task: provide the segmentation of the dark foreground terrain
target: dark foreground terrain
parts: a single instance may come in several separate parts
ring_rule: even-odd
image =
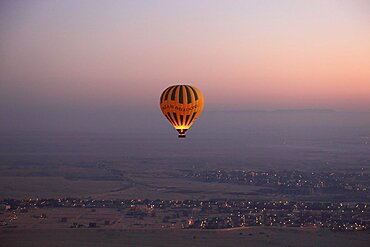
[[[370,239],[370,234],[366,232],[346,233],[340,232],[340,233],[319,229],[306,230],[294,229],[262,228],[252,228],[225,230],[118,230],[75,229],[61,230],[10,230],[2,231],[0,235],[0,247],[34,247],[43,246],[58,247],[67,246],[71,247],[92,246],[134,246],[143,247],[188,246],[252,246],[256,247],[261,246],[279,246],[283,247],[292,246],[334,246],[338,247],[357,246],[368,246]]]

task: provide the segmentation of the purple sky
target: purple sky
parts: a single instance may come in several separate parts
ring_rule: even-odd
[[[330,108],[348,111],[370,111],[370,5],[368,1],[182,1],[51,1],[0,1],[0,112],[3,118],[11,118],[13,122],[20,116],[30,116],[53,113],[62,117],[68,112],[109,112],[119,109],[123,111],[157,111],[159,94],[170,84],[183,83],[193,84],[204,93],[206,101],[206,110],[224,110],[259,109],[266,110],[300,108]]]

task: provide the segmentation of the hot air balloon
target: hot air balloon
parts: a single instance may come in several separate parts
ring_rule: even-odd
[[[187,85],[174,85],[165,89],[162,94],[160,98],[160,107],[164,115],[173,126],[179,133],[178,138],[184,138],[186,137],[185,133],[192,125],[201,114],[204,106],[204,100],[203,96],[199,90],[193,86]]]

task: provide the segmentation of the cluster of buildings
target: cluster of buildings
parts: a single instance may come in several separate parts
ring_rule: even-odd
[[[291,170],[287,171],[245,171],[241,170],[229,171],[220,170],[202,171],[184,170],[184,176],[188,178],[204,182],[211,182],[228,183],[243,184],[255,186],[261,186],[270,187],[272,191],[284,194],[297,194],[302,195],[311,194],[315,192],[331,193],[356,192],[368,193],[370,184],[370,175],[362,170],[350,173],[344,172],[308,172]]]
[[[147,217],[157,217],[160,223],[166,225],[176,225],[182,228],[217,229],[254,226],[295,227],[328,228],[335,231],[361,231],[368,230],[370,225],[370,205],[363,203],[346,203],[287,201],[253,201],[242,199],[235,199],[231,200],[223,199],[201,200],[151,200],[147,199],[143,200],[102,200],[67,198],[61,198],[59,199],[38,199],[20,200],[8,199],[0,201],[0,210],[6,211],[9,210],[22,212],[35,208],[41,209],[56,208],[85,208],[91,210],[95,210],[99,208],[112,208],[122,212],[125,216],[145,221]],[[109,225],[109,220],[106,220],[104,224]],[[98,227],[92,224],[88,227]],[[64,222],[68,219],[60,219]],[[76,227],[80,227],[76,222]]]
[[[191,218],[188,223],[188,228],[214,229],[253,226],[299,227],[322,228],[328,228],[335,231],[365,231],[370,225],[370,212],[366,204],[359,204],[349,205],[325,203],[316,203],[314,204],[301,202],[299,203],[286,201],[281,203],[267,203],[260,204],[251,203],[253,207],[234,207],[227,204],[224,209],[220,209],[218,215],[209,217],[205,215]]]

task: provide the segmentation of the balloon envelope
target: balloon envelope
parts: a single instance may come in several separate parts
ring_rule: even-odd
[[[162,94],[160,98],[160,106],[162,111],[164,115],[173,126],[179,133],[179,137],[185,137],[185,133],[192,125],[201,114],[204,106],[204,100],[203,96],[199,90],[193,86],[187,85],[174,85],[165,89]]]

